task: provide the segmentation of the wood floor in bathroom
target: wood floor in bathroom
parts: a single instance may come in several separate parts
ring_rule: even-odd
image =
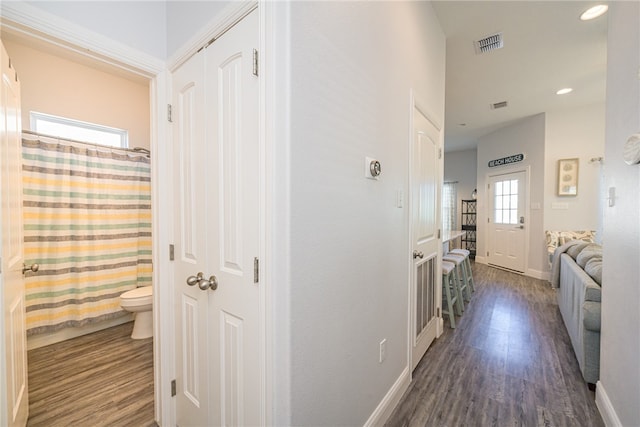
[[[153,356],[153,339],[134,340],[130,338],[133,322],[125,324],[63,342],[28,351],[29,377],[29,427],[45,426],[50,427],[59,426],[156,426],[154,419]]]

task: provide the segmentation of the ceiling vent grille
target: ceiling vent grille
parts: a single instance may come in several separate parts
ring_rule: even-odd
[[[496,109],[503,108],[508,106],[508,102],[506,101],[503,101],[491,104],[490,105],[491,109]]]
[[[504,46],[502,33],[495,33],[497,34],[490,35],[474,42],[475,49],[477,54],[485,53],[491,51],[505,47]]]

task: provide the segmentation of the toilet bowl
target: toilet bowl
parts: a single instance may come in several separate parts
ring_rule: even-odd
[[[120,305],[123,310],[134,313],[135,317],[133,331],[131,337],[133,339],[141,339],[153,337],[152,299],[152,286],[143,286],[123,293],[120,297]]]

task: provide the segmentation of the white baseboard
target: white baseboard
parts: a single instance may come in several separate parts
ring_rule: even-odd
[[[488,261],[486,257],[478,256],[476,254],[475,261],[476,262],[482,264],[488,265]]]
[[[603,385],[599,380],[596,388],[596,396],[595,401],[598,408],[605,424],[608,427],[622,427],[622,424],[616,413]]]
[[[383,426],[388,419],[400,400],[410,383],[411,379],[409,367],[407,365],[398,378],[364,425],[366,427]]]
[[[27,349],[30,350],[42,347],[74,338],[95,332],[115,326],[132,321],[133,319],[133,313],[98,323],[76,328],[66,328],[56,332],[45,334],[34,335],[27,338]]]
[[[527,271],[524,275],[542,280],[546,280],[549,281],[550,277],[550,272],[541,271],[533,269],[527,269]]]

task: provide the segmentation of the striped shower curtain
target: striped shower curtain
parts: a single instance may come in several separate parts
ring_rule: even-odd
[[[151,284],[151,234],[150,163],[147,157],[135,153],[117,152],[87,145],[25,134],[23,138],[23,167],[25,264],[39,263],[41,269],[36,273],[27,273],[25,281],[28,335],[51,332],[68,327],[78,327],[128,314],[119,307],[119,295],[125,291]]]

